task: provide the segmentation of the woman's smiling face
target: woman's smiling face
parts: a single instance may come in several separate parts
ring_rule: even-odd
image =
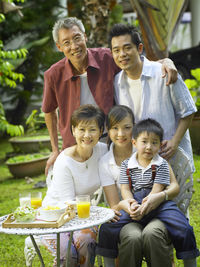
[[[95,146],[99,140],[100,136],[101,136],[102,132],[99,128],[99,127],[95,119],[90,119],[92,120],[84,120],[78,123],[78,125],[74,127],[72,127],[72,131],[74,136],[76,140],[77,145],[83,148],[90,148]]]
[[[112,126],[108,133],[111,140],[115,145],[116,146],[124,146],[131,142],[132,138],[133,122],[131,116],[127,116],[119,122]]]

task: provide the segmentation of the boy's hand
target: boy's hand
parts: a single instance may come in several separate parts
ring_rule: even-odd
[[[132,210],[130,214],[130,217],[134,220],[138,221],[142,219],[143,215],[141,213],[141,205],[137,203],[138,204],[134,204],[132,207]]]
[[[121,201],[120,201],[119,205],[118,203],[119,209],[123,209],[125,211],[129,214],[131,213],[131,207],[132,203],[136,202],[137,204],[137,201],[133,199],[125,199]]]

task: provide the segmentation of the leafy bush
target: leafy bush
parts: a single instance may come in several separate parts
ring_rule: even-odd
[[[27,162],[38,159],[42,158],[48,155],[48,153],[36,153],[34,154],[18,155],[19,156],[12,157],[7,160],[6,163],[11,164],[18,163]]]
[[[190,91],[191,94],[194,100],[196,106],[199,112],[200,110],[200,68],[198,68],[191,70],[191,72],[192,76],[196,79],[186,79],[185,82]]]
[[[15,72],[14,69],[15,69],[14,65],[10,62],[11,58],[13,60],[24,58],[25,58],[28,51],[27,50],[23,48],[21,49],[5,51],[4,48],[3,42],[4,41],[0,40],[0,85],[9,87],[14,88],[16,87],[16,82],[22,82],[24,75],[20,73]],[[5,132],[8,134],[12,136],[18,136],[22,134],[23,134],[24,130],[22,125],[13,125],[11,124],[7,121],[2,103],[0,102],[0,132]],[[5,18],[4,14],[0,13],[0,23],[4,22]],[[25,2],[22,0],[18,0],[18,2]],[[9,0],[9,4],[10,3],[14,2],[11,0]]]

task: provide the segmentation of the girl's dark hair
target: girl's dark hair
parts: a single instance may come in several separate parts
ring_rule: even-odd
[[[111,108],[107,116],[106,117],[106,126],[108,131],[115,125],[121,121],[127,116],[130,116],[133,124],[134,126],[135,120],[134,115],[131,109],[128,107],[124,105],[115,105],[115,106]],[[108,135],[107,143],[109,148],[112,142]]]
[[[153,133],[160,137],[160,142],[162,142],[163,138],[163,136],[164,132],[162,126],[161,128],[160,122],[159,124],[156,120],[149,118],[148,119],[142,120],[137,123],[134,127],[133,130],[133,138],[136,139],[137,139],[140,134],[144,132],[151,133]]]
[[[117,37],[122,35],[126,35],[127,34],[131,36],[132,43],[138,48],[139,44],[142,43],[141,37],[137,29],[137,28],[132,25],[123,24],[119,23],[121,24],[115,24],[111,29],[109,32],[108,41],[108,43],[112,51],[112,44],[111,46],[112,39],[113,37]]]
[[[71,117],[70,124],[70,128],[72,133],[72,126],[75,127],[82,121],[88,121],[93,119],[96,120],[98,126],[101,131],[102,129],[102,134],[104,129],[105,116],[104,112],[99,108],[89,104],[85,105],[83,105],[81,106],[73,112]]]

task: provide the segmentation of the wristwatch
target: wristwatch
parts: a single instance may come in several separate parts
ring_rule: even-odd
[[[163,191],[165,195],[165,201],[169,200],[168,199],[168,194],[166,190]]]

